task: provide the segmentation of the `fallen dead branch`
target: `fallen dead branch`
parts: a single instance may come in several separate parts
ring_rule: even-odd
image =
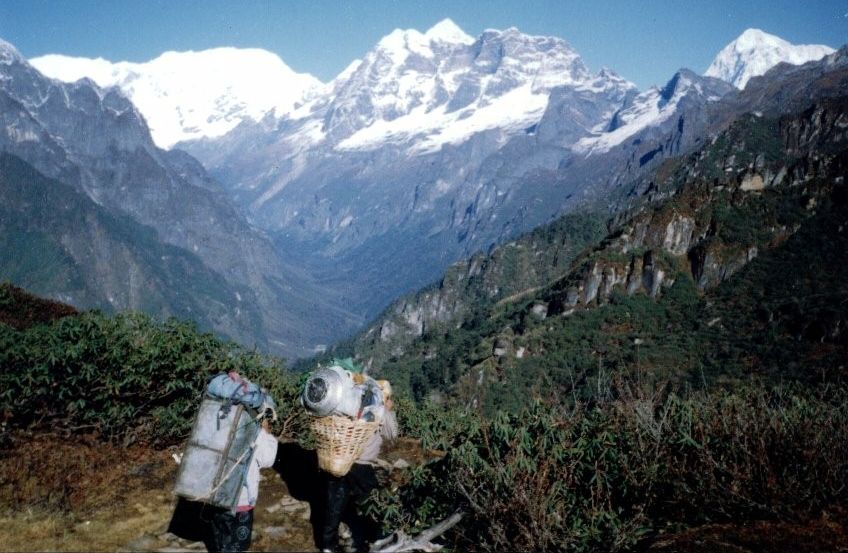
[[[395,553],[421,551],[428,552],[440,551],[444,546],[432,543],[433,539],[441,535],[454,526],[461,520],[463,513],[458,511],[437,524],[415,536],[407,536],[403,531],[399,530],[395,532],[386,538],[377,541],[373,543],[370,549],[371,553]]]

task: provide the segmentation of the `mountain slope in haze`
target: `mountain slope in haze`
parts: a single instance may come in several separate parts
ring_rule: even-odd
[[[779,63],[787,63],[793,65],[801,65],[807,62],[818,60],[835,51],[827,45],[796,45],[761,30],[749,28],[719,52],[703,75],[722,79],[740,89],[744,89],[749,80],[753,77],[762,75]]]
[[[153,229],[141,225],[128,216],[111,212],[69,186],[41,175],[29,164],[9,154],[0,155],[0,276],[35,292],[69,302],[81,309],[98,308],[111,312],[121,309],[138,310],[161,317],[174,316],[193,319],[203,328],[213,328],[224,334],[262,342],[268,338],[255,332],[262,328],[261,317],[255,303],[238,301],[240,296],[249,297],[249,289],[232,285],[188,251],[161,243]]]
[[[210,167],[254,221],[312,271],[326,274],[332,286],[349,290],[363,316],[372,318],[390,299],[436,278],[448,263],[548,220],[548,214],[536,213],[532,189],[525,195],[519,178],[529,169],[522,160],[532,149],[540,153],[531,163],[556,168],[564,146],[605,124],[628,97],[635,94],[635,86],[608,70],[590,74],[577,53],[560,38],[527,36],[514,29],[487,32],[472,40],[446,20],[424,33],[412,30],[393,32],[330,84],[333,92],[316,99],[280,120],[268,118],[255,125],[244,124],[224,138],[180,145]],[[486,162],[513,138],[530,138],[509,158]],[[568,121],[561,125],[535,126],[555,109]],[[493,186],[488,182],[502,171],[509,180]],[[513,208],[531,217],[515,221]],[[548,99],[555,90],[557,103]]]
[[[117,87],[135,104],[147,120],[154,140],[160,148],[169,148],[181,141],[222,136],[244,121],[256,121],[273,112],[281,116],[318,91],[324,85],[309,74],[296,73],[276,55],[260,49],[216,48],[197,52],[167,52],[147,63],[113,62],[102,59],[77,58],[56,54],[42,56],[29,60],[34,67],[47,76],[66,82],[74,82],[83,78],[90,78],[102,88]]]
[[[394,32],[332,83],[334,94],[282,119],[240,128],[221,140],[183,145],[210,166],[257,223],[298,254],[305,251],[303,265],[327,266],[340,285],[357,289],[362,310],[370,317],[390,298],[435,279],[447,264],[545,223],[564,212],[598,201],[669,157],[687,152],[727,123],[723,112],[737,114],[732,86],[716,78],[699,76],[683,68],[664,86],[639,94],[635,87],[608,71],[590,75],[575,51],[557,39],[529,37],[513,29],[501,32],[488,31],[472,42],[445,43],[428,40],[426,33]],[[496,110],[502,115],[498,126],[487,129],[473,126],[490,106],[500,106],[522,90],[547,94],[543,111],[535,111],[529,98]],[[538,59],[554,59],[559,69],[550,75]],[[420,96],[406,94],[411,90],[422,90]],[[445,119],[459,112],[461,120]]]
[[[124,215],[156,231],[157,241],[189,251],[239,292],[235,297],[236,304],[244,303],[243,311],[260,312],[259,325],[233,332],[233,328],[212,327],[229,335],[289,355],[305,355],[340,332],[336,325],[348,328],[356,318],[346,313],[338,299],[313,282],[293,264],[284,263],[280,253],[262,232],[250,225],[198,162],[181,151],[166,152],[155,147],[140,112],[115,88],[103,90],[87,79],[67,84],[44,77],[27,63],[11,45],[2,43],[0,53],[0,149],[23,159],[44,175],[69,185],[115,215]],[[118,309],[130,306],[116,301],[111,307]]]

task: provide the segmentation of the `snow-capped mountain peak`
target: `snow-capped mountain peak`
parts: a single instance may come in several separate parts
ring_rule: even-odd
[[[820,59],[835,50],[827,45],[794,45],[781,38],[758,29],[751,28],[746,30],[737,38],[720,51],[704,74],[706,76],[719,78],[743,90],[750,78],[762,75],[779,63],[784,62],[797,65]]]
[[[112,62],[102,59],[75,58],[58,55],[48,55],[30,60],[31,64],[47,76],[70,83],[87,76],[102,87],[118,86],[139,108],[147,120],[157,146],[168,148],[181,141],[222,136],[246,119],[258,121],[274,110],[279,117],[292,110],[296,104],[318,91],[324,85],[311,75],[296,73],[273,53],[260,49],[242,49],[223,47],[203,51],[167,52],[146,63]]]
[[[691,97],[700,99],[706,102],[715,101],[732,88],[728,84],[713,78],[699,76],[687,69],[682,68],[661,88],[655,86],[637,95],[613,116],[607,128],[595,128],[595,134],[581,139],[572,147],[575,152],[588,156],[606,152],[640,132],[651,127],[656,127],[680,113],[680,107]]]
[[[449,20],[444,20],[425,33],[414,30],[396,30],[380,40],[376,46],[349,75],[349,81],[335,85],[335,96],[329,100],[322,127],[326,137],[341,150],[369,150],[387,143],[404,144],[413,152],[433,152],[448,143],[459,143],[480,132],[491,130],[511,134],[536,124],[547,107],[550,91],[557,86],[568,86],[599,92],[609,88],[634,86],[608,71],[592,76],[575,50],[560,38],[525,35],[515,28],[485,31],[474,41]]]
[[[381,39],[377,44],[375,50],[384,54],[397,64],[403,63],[410,53],[427,58],[431,58],[435,55],[434,50],[441,50],[446,46],[448,47],[473,44],[474,39],[465,33],[451,19],[444,19],[424,33],[414,29],[396,29]]]
[[[693,86],[700,92],[699,84],[693,82],[698,78],[690,71],[683,68],[676,73],[660,91],[660,97],[667,102],[672,101],[675,97],[679,97],[687,93]]]
[[[474,38],[467,34],[449,18],[445,18],[425,32],[424,36],[431,41],[455,43],[470,44],[474,42]]]

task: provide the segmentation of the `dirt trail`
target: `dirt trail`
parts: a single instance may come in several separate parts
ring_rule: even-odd
[[[204,551],[204,544],[191,535],[201,505],[181,504],[177,518],[173,519],[178,501],[171,493],[177,466],[171,456],[180,448],[161,450],[142,447],[125,448],[100,442],[94,437],[66,438],[60,434],[36,434],[18,433],[6,435],[0,446],[0,551]],[[275,468],[262,471],[259,500],[255,513],[253,548],[257,551],[314,551],[313,526],[313,507],[320,499],[320,480],[315,453],[290,442],[280,444]],[[399,467],[422,461],[426,458],[415,440],[402,439],[386,456],[389,465]]]

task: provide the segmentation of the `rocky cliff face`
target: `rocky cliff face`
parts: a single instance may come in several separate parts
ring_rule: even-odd
[[[750,116],[738,121],[707,148],[689,157],[666,182],[666,199],[660,208],[645,208],[608,238],[575,273],[557,287],[561,290],[548,299],[555,307],[552,312],[568,314],[579,308],[608,301],[613,293],[646,293],[654,298],[674,283],[673,275],[681,270],[688,272],[700,290],[713,287],[728,279],[764,250],[780,244],[800,227],[805,216],[813,214],[819,201],[832,193],[833,186],[841,184],[841,163],[824,152],[843,151],[848,144],[846,107],[848,103],[844,98],[821,101],[802,113],[772,121]],[[740,220],[732,213],[751,215],[750,219]]]
[[[472,313],[501,301],[515,300],[518,296],[533,292],[561,277],[568,269],[572,260],[588,245],[601,238],[607,232],[602,216],[596,214],[567,216],[526,236],[498,247],[487,255],[477,254],[466,260],[452,265],[438,284],[415,294],[402,298],[390,306],[381,316],[379,322],[364,333],[359,341],[375,345],[391,344],[391,354],[402,353],[404,345],[431,329],[443,324],[458,324]]]

